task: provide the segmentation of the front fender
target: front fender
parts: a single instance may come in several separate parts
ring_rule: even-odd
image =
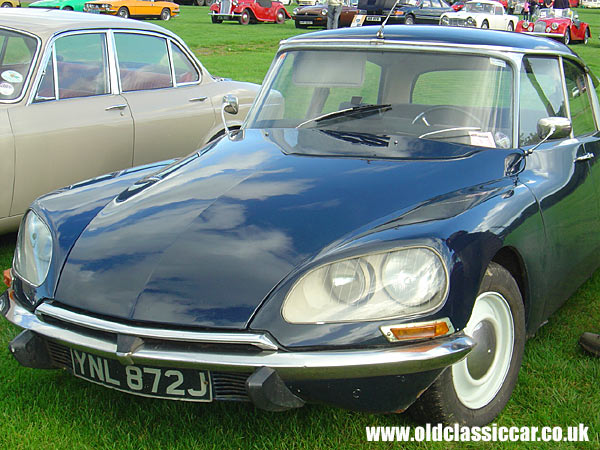
[[[468,322],[477,293],[486,268],[500,250],[507,246],[518,253],[526,269],[535,262],[544,244],[544,233],[539,233],[542,225],[539,207],[535,198],[526,186],[513,183],[511,179],[504,179],[500,181],[462,191],[419,206],[382,226],[320,252],[281,281],[259,308],[250,324],[252,330],[268,331],[284,346],[291,348],[389,345],[379,327],[449,318],[456,331],[463,329]],[[438,310],[423,316],[349,323],[305,324],[286,323],[280,312],[286,295],[303,274],[314,268],[340,259],[408,246],[427,246],[433,248],[441,255],[449,274],[449,288],[446,301]]]
[[[16,292],[23,292],[25,297],[18,299],[22,305],[31,309],[42,299],[53,297],[60,272],[71,248],[82,232],[101,209],[120,193],[137,181],[161,169],[175,160],[170,160],[137,167],[105,175],[81,182],[45,195],[34,201],[30,208],[45,220],[53,235],[53,252],[51,266],[47,277],[44,283],[38,287],[28,286],[15,277],[15,282],[21,285],[23,289],[15,289]]]

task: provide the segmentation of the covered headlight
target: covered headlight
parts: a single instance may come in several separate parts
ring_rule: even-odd
[[[427,247],[414,247],[367,255],[335,262],[317,268],[309,272],[298,280],[287,295],[282,308],[283,318],[290,323],[318,323],[347,322],[384,319],[425,314],[438,308],[445,300],[448,287],[448,278],[446,269],[438,253]]]
[[[30,210],[26,214],[19,231],[13,266],[14,270],[21,278],[35,286],[39,286],[43,283],[47,276],[52,256],[52,237],[49,229],[45,222],[35,213]]]

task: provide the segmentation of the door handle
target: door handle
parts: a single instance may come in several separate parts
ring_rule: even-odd
[[[206,101],[208,97],[204,96],[205,97],[198,97],[189,99],[189,102],[202,102]]]
[[[587,160],[593,159],[595,155],[592,153],[588,152],[576,158],[575,158],[574,162],[586,161]]]
[[[125,109],[128,105],[126,104],[120,104],[111,106],[105,108],[105,111],[116,110],[121,110]]]

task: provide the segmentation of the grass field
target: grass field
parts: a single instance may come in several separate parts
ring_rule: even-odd
[[[365,426],[417,425],[406,415],[370,415],[313,405],[285,413],[269,413],[258,410],[247,404],[221,403],[202,405],[153,400],[126,395],[81,381],[62,371],[43,371],[23,368],[8,354],[7,343],[18,333],[18,329],[1,320],[0,330],[0,449],[6,449],[198,449],[277,448],[286,449],[373,448],[478,448],[482,445],[461,443],[366,443]],[[560,443],[510,444],[510,448],[600,448],[600,361],[585,354],[578,348],[577,341],[582,331],[600,331],[600,270],[550,320],[527,345],[518,384],[508,405],[497,421],[500,426],[575,426],[582,423],[589,427],[590,443]],[[232,23],[210,24],[207,7],[183,7],[181,16],[163,25],[181,35],[212,74],[261,83],[280,40],[298,33],[290,20],[284,25],[261,24],[244,27]],[[600,11],[580,10],[581,19],[591,24],[593,38],[589,44],[572,46],[600,76],[599,40],[596,31],[600,32]],[[0,236],[0,269],[10,268],[16,235]],[[504,448],[503,443],[490,443],[485,448]]]

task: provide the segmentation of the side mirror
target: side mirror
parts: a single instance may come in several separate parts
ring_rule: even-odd
[[[239,112],[239,104],[237,96],[229,94],[224,96],[221,109],[221,115],[223,124],[225,129],[225,133],[230,137],[230,131],[227,125],[227,122],[225,116],[225,112],[230,114],[235,115]]]
[[[542,140],[529,150],[525,151],[525,155],[529,155],[543,143],[550,139],[561,139],[570,136],[572,129],[571,121],[567,118],[563,117],[546,117],[539,120],[537,124],[537,135]]]
[[[537,124],[537,129],[538,137],[544,141],[550,139],[558,139],[567,137],[571,134],[572,126],[570,121],[568,118],[560,117],[547,117],[539,120]]]
[[[223,98],[223,102],[222,107],[224,111],[230,114],[235,115],[239,112],[239,104],[237,96],[229,94],[230,95],[225,95]]]

